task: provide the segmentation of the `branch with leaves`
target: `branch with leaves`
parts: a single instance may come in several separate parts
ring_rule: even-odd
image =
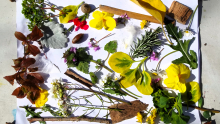
[[[24,57],[20,57],[16,59],[12,60],[14,61],[14,66],[11,66],[17,71],[15,74],[8,76],[3,77],[12,85],[14,84],[14,80],[21,86],[17,88],[13,91],[12,95],[14,95],[18,98],[23,98],[26,96],[32,104],[34,104],[36,99],[39,97],[40,93],[41,89],[40,91],[39,84],[45,83],[44,82],[44,80],[42,76],[38,73],[35,72],[39,69],[37,68],[29,68],[30,65],[34,64],[36,60],[33,58],[28,58],[28,55],[32,55],[35,56],[40,53],[40,50],[35,46],[31,44],[34,41],[36,41],[42,37],[43,35],[40,29],[39,30],[37,26],[35,26],[31,33],[26,36],[20,32],[15,32],[15,36],[18,40],[22,41],[22,43],[24,47]]]

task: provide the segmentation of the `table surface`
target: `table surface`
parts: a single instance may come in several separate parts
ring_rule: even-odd
[[[200,32],[201,38],[201,55],[202,53],[201,60],[202,64],[201,67],[202,71],[201,73],[202,75],[201,80],[205,105],[205,107],[210,108],[220,109],[220,101],[217,97],[220,91],[218,90],[220,86],[218,84],[218,79],[219,68],[218,61],[220,58],[217,53],[216,49],[218,46],[218,32],[217,30],[219,26],[218,21],[218,16],[214,16],[218,14],[218,6],[220,3],[220,1],[214,0],[210,1],[199,1],[200,5],[204,5],[199,7],[201,18]],[[14,120],[12,113],[13,109],[16,109],[16,99],[14,96],[10,95],[15,88],[15,86],[12,86],[2,78],[6,75],[14,74],[13,68],[9,67],[13,64],[11,59],[16,58],[17,54],[16,50],[17,48],[16,40],[13,34],[15,33],[16,27],[15,21],[16,15],[16,4],[9,1],[5,1],[1,0],[2,1],[1,8],[2,9],[1,14],[0,22],[1,27],[0,30],[0,34],[2,41],[0,46],[1,48],[0,57],[2,58],[0,61],[0,68],[1,66],[0,74],[1,78],[0,79],[0,99],[1,103],[0,110],[2,110],[2,113],[0,113],[0,123],[10,122]],[[220,122],[220,115],[216,115],[212,118],[215,119],[216,123]],[[6,14],[2,12],[8,12]],[[208,45],[203,45],[206,43]]]

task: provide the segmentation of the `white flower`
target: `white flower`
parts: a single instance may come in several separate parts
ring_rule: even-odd
[[[133,42],[137,35],[137,31],[138,32],[134,25],[126,25],[126,27],[125,28],[128,33],[128,37],[125,39],[124,40],[125,49],[126,49],[131,46]]]
[[[194,34],[193,33],[193,32],[188,29],[187,29],[183,31],[184,36],[188,37]]]

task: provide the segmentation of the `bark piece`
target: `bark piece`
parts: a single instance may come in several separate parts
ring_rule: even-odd
[[[188,7],[176,1],[173,1],[172,5],[171,6],[168,11],[168,15],[178,21],[179,23],[186,24],[187,21],[193,12],[193,10],[192,10]]]
[[[132,100],[131,105],[124,103],[116,104],[108,107],[111,108],[119,109],[121,111],[110,110],[110,116],[113,123],[121,122],[121,121],[135,117],[137,114],[137,112],[139,112],[143,110],[146,110],[148,106],[148,104],[143,103],[139,100],[134,100],[136,101],[133,101]]]
[[[90,88],[91,87],[93,86],[93,83],[90,81],[86,79],[85,79],[79,75],[73,72],[68,69],[67,70],[64,74],[68,76],[82,84]]]
[[[79,117],[80,116],[76,117],[67,117],[69,118],[63,117],[52,117],[48,118],[50,117],[46,118],[28,118],[28,121],[31,123],[35,121],[83,121],[94,122],[103,123],[110,124],[111,122],[112,121],[108,119],[96,118],[95,119],[90,117],[83,116]]]

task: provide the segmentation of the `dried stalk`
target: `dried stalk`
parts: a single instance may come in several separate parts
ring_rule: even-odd
[[[220,111],[218,110],[209,109],[205,108],[201,108],[196,106],[186,105],[188,104],[183,104],[183,106],[184,106],[188,107],[186,106],[193,108],[203,111],[210,111],[214,113],[220,113]]]
[[[71,117],[67,118],[63,117],[54,117],[48,118],[50,117],[46,118],[28,118],[28,121],[31,123],[35,121],[83,121],[94,122],[103,123],[110,124],[111,122],[112,121],[108,119],[94,118],[83,116],[78,116],[76,117]]]
[[[65,90],[80,90],[90,92],[101,95],[108,98],[113,99],[117,101],[124,102],[122,103],[132,104],[130,102],[117,98],[107,94],[97,91],[91,90],[92,89],[78,88],[69,88]]]
[[[68,69],[67,70],[64,74],[75,80],[84,85],[88,87],[89,88],[93,86],[92,82],[88,81],[90,80],[85,79],[79,75],[73,72]]]

